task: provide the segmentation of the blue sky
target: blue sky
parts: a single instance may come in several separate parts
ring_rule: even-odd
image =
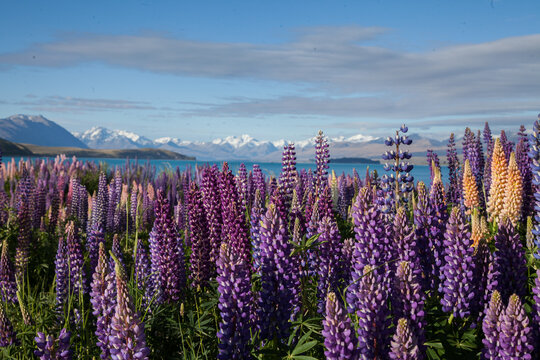
[[[91,1],[9,1],[3,2],[0,32],[0,118],[18,113],[41,114],[72,131],[83,131],[93,126],[129,130],[151,138],[167,136],[204,141],[231,135],[249,134],[261,140],[300,140],[313,136],[320,128],[331,136],[359,134],[385,135],[404,121],[417,133],[441,137],[469,126],[480,128],[486,120],[496,129],[517,129],[521,122],[530,127],[540,109],[540,1],[499,0],[439,1],[313,1]]]

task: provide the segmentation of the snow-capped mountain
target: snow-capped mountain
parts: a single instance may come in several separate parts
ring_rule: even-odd
[[[70,147],[87,148],[84,142],[82,142],[65,129],[54,122],[47,119],[41,115],[32,116],[28,115],[19,114],[0,119],[0,137],[13,142],[38,145],[47,146],[55,146]]]
[[[103,127],[94,127],[82,133],[73,133],[73,135],[86,144],[88,147],[96,149],[128,149],[150,147],[154,147],[153,141],[147,138],[128,131],[120,130],[110,130]]]

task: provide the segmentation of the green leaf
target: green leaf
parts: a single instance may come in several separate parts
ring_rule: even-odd
[[[301,355],[296,356],[292,357],[295,359],[302,360],[317,360],[316,358],[309,356]]]
[[[296,358],[297,358],[296,355],[301,354],[306,352],[312,348],[317,344],[317,340],[313,340],[298,346],[294,349],[291,355],[292,355]]]

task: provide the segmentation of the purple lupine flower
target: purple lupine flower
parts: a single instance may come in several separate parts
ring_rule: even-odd
[[[291,258],[292,246],[288,240],[288,231],[281,218],[275,204],[271,203],[261,224],[261,246],[260,253],[261,275],[261,287],[258,312],[260,335],[261,339],[266,340],[287,338],[290,326],[289,320],[293,314],[293,310],[297,303],[299,287],[299,281],[296,262]]]
[[[317,194],[322,194],[324,188],[328,186],[328,177],[327,179],[329,165],[328,165],[330,157],[329,151],[329,147],[328,142],[322,131],[320,130],[315,140],[316,175],[315,182],[315,190]]]
[[[141,322],[139,314],[133,308],[133,304],[128,291],[125,271],[119,262],[115,260],[115,271],[117,299],[113,317],[111,323],[111,334],[109,338],[111,358],[114,360],[125,360],[148,359],[149,350],[146,344],[144,329],[144,323]]]
[[[384,214],[379,207],[373,204],[371,189],[364,186],[360,191],[353,206],[352,213],[356,240],[353,255],[353,267],[351,271],[352,282],[348,289],[347,298],[347,302],[354,310],[358,294],[356,294],[359,279],[364,275],[364,267],[370,265],[377,274],[377,276],[384,274],[389,267],[389,262],[392,256],[391,247],[390,225],[386,223]],[[385,276],[385,286],[388,287],[388,280]]]
[[[46,335],[42,332],[38,332],[36,337],[34,338],[37,348],[33,353],[42,360],[72,360],[72,353],[70,346],[71,333],[64,328],[63,327],[57,339],[50,335]]]
[[[358,341],[354,331],[354,327],[343,306],[337,298],[334,292],[329,292],[326,300],[325,315],[323,322],[323,327],[322,334],[324,338],[325,352],[326,359],[331,360],[354,360],[358,359],[358,351],[357,347]]]
[[[9,204],[9,200],[7,195],[4,190],[4,182],[2,178],[0,178],[0,226],[2,226],[7,223],[8,217],[8,213],[7,208]]]
[[[12,325],[5,313],[4,307],[4,303],[0,300],[0,347],[5,347],[16,343],[17,342],[15,333]]]
[[[533,230],[534,242],[539,250],[534,253],[534,258],[540,259],[540,213],[538,209],[540,209],[540,113],[538,119],[534,124],[533,128],[533,132],[530,137],[530,147],[529,156],[531,160],[531,169],[533,177],[532,181],[534,190],[534,219],[536,223]]]
[[[44,179],[38,179],[37,187],[34,189],[33,200],[34,203],[32,217],[32,224],[33,228],[39,228],[41,223],[41,218],[45,215],[46,209],[46,202],[47,184]]]
[[[152,273],[155,274],[154,284],[158,302],[177,302],[181,295],[181,292],[185,285],[185,280],[184,253],[182,241],[169,211],[169,204],[159,190],[155,210],[156,218],[149,239],[150,244],[151,262]]]
[[[500,344],[500,338],[499,340],[500,332],[499,327],[501,323],[501,318],[504,311],[499,291],[495,290],[492,294],[486,310],[484,319],[482,323],[482,328],[484,335],[482,342],[484,344],[483,355],[484,359],[496,359],[501,354],[502,350]]]
[[[390,311],[387,304],[389,293],[386,283],[383,279],[383,275],[378,275],[375,270],[370,264],[363,267],[363,276],[359,278],[357,288],[355,293],[354,305],[358,319],[358,330],[359,350],[363,358],[370,359],[384,358],[387,354],[388,342],[388,328],[389,324],[388,317]],[[348,301],[349,305],[352,302]]]
[[[519,134],[519,141],[516,147],[516,160],[520,173],[522,181],[522,219],[525,219],[533,213],[534,209],[533,205],[534,199],[534,190],[532,182],[533,174],[532,176],[531,161],[528,155],[530,151],[530,146],[529,141],[525,132],[525,127],[521,125]]]
[[[31,239],[31,216],[30,211],[32,188],[32,181],[25,166],[24,166],[22,175],[17,187],[18,196],[17,201],[18,214],[19,232],[17,240],[18,243],[15,256],[16,278],[20,280],[24,276],[29,259],[29,255]]]
[[[534,337],[537,341],[540,340],[540,268],[536,272],[536,276],[532,290],[534,303],[533,318],[533,322]]]
[[[431,223],[430,235],[429,237],[428,244],[431,251],[431,257],[433,266],[431,268],[431,276],[440,279],[441,271],[444,261],[444,235],[448,219],[448,209],[446,203],[446,198],[442,181],[440,178],[440,171],[438,174],[430,190]]]
[[[456,146],[453,133],[451,133],[448,144],[447,157],[448,166],[449,172],[449,185],[448,189],[447,198],[448,202],[455,205],[460,204],[462,196],[461,192],[461,188],[460,173],[461,172],[459,160],[457,154]]]
[[[499,339],[500,343],[501,353],[505,359],[522,359],[527,360],[532,359],[532,353],[534,350],[531,328],[529,326],[529,320],[518,295],[514,294],[509,297],[508,305],[501,317],[500,328],[500,335]]]
[[[348,183],[343,176],[343,178],[339,185],[339,197],[338,212],[342,219],[347,219],[348,215],[348,211],[355,193],[354,186],[353,182]]]
[[[519,235],[513,226],[508,220],[499,225],[499,229],[494,240],[496,250],[493,254],[493,259],[489,267],[488,282],[487,287],[489,296],[494,289],[500,292],[503,302],[506,302],[510,295],[515,293],[519,296],[525,296],[527,287],[527,267],[525,253],[521,243]]]
[[[60,199],[57,188],[50,183],[49,192],[47,196],[49,200],[46,200],[50,203],[49,208],[50,208],[49,215],[49,221],[48,232],[54,233],[57,224],[58,218],[59,213]]]
[[[58,246],[55,263],[56,287],[56,302],[57,306],[61,307],[66,301],[68,297],[69,277],[69,273],[68,252],[67,245],[65,241],[63,236],[60,236],[58,240]]]
[[[514,143],[508,140],[505,130],[501,130],[500,140],[506,157],[506,160],[509,161],[510,157],[510,155],[513,151]]]
[[[422,353],[419,349],[418,342],[419,342],[411,329],[409,321],[405,318],[400,318],[397,323],[396,331],[391,340],[391,350],[389,354],[390,359],[398,360],[415,360],[423,358]]]
[[[251,336],[250,330],[252,325],[251,320],[253,304],[253,297],[251,291],[251,281],[250,267],[242,256],[236,252],[226,243],[222,243],[220,252],[220,256],[217,261],[217,269],[218,275],[217,279],[220,296],[218,307],[220,311],[221,319],[217,336],[219,340],[218,346],[219,350],[218,359],[247,359],[250,355],[249,345]]]
[[[279,187],[282,192],[282,196],[285,208],[289,210],[291,205],[294,187],[297,180],[296,160],[296,156],[295,147],[293,143],[284,146],[282,157],[282,170],[279,179]]]
[[[264,203],[266,199],[266,182],[264,178],[264,175],[259,165],[254,163],[253,168],[253,192],[254,194],[257,189],[260,191],[260,195],[263,202]]]
[[[261,198],[261,192],[257,189],[256,189],[250,216],[250,224],[251,222],[250,230],[250,234],[252,247],[253,267],[255,271],[259,271],[261,266],[260,262],[261,242],[260,231],[261,233],[261,222],[264,217],[264,205]]]
[[[135,277],[137,284],[138,288],[143,292],[143,299],[142,304],[143,308],[148,308],[152,300],[153,294],[153,277],[151,273],[151,267],[148,252],[145,246],[140,238],[137,241],[137,247],[135,257]]]
[[[70,282],[69,288],[76,294],[80,292],[85,292],[85,277],[84,260],[82,250],[82,246],[76,229],[72,221],[66,227],[66,235],[67,257],[69,266]]]
[[[392,247],[394,252],[393,257],[400,261],[406,261],[410,263],[410,267],[417,278],[421,278],[422,269],[419,256],[418,255],[420,251],[417,245],[415,233],[409,224],[405,208],[399,207],[394,218],[393,227],[393,245]]]
[[[443,249],[442,242],[440,224],[434,216],[434,212],[431,206],[428,192],[424,183],[420,181],[417,186],[417,190],[418,198],[416,206],[414,210],[414,219],[417,249],[423,276],[420,280],[424,290],[436,290],[439,284],[439,279],[442,272],[442,267],[436,265],[435,253],[438,255],[438,261],[442,260],[442,256],[438,252],[432,252],[432,249]],[[432,236],[432,232],[434,232],[436,236]]]
[[[211,246],[210,255],[211,262],[215,262],[219,256],[219,251],[221,242],[222,224],[221,204],[219,195],[218,184],[218,169],[215,164],[211,167],[204,168],[202,172],[201,187],[203,202],[208,224],[208,234]]]
[[[190,215],[189,220],[190,224],[191,242],[190,271],[191,269],[190,278],[193,281],[191,285],[195,288],[205,287],[215,271],[214,266],[210,257],[211,246],[208,229],[208,224],[205,211],[203,205],[203,201],[201,191],[195,183],[191,183],[189,210]]]
[[[86,246],[88,254],[90,265],[90,276],[95,269],[97,265],[99,255],[98,251],[100,244],[105,242],[105,236],[102,230],[94,228],[97,225],[92,225],[88,231],[87,236]]]
[[[494,143],[491,131],[488,122],[486,122],[483,133],[483,139],[486,146],[486,150],[485,152],[486,156],[485,161],[483,179],[484,177],[484,184],[485,193],[489,195],[489,191],[491,184],[491,162],[493,149],[494,147]]]
[[[111,334],[111,323],[116,303],[116,288],[114,272],[110,271],[105,250],[103,243],[99,243],[99,254],[98,263],[93,274],[93,279],[91,285],[90,299],[93,310],[93,314],[97,319],[95,333],[98,339],[97,345],[101,350],[101,358],[105,360],[110,358],[110,348],[109,337]]]
[[[96,201],[92,208],[92,224],[95,229],[100,229],[104,232],[106,229],[106,220],[108,205],[108,200],[107,181],[106,176],[102,171],[99,176],[98,189]]]
[[[247,171],[244,163],[241,163],[238,170],[238,176],[235,178],[236,182],[236,188],[241,207],[242,212],[244,213],[248,207],[248,182]]]
[[[406,261],[401,261],[398,265],[392,289],[392,306],[393,318],[397,319],[402,318],[407,319],[411,330],[415,338],[418,339],[420,349],[424,352],[423,344],[425,339],[424,330],[426,325],[424,309],[424,305],[426,300],[426,296],[421,287],[414,273],[410,263]]]
[[[8,249],[8,241],[6,237],[2,244],[2,248],[0,260],[0,300],[4,302],[9,302],[13,303],[17,301],[16,290],[17,292],[17,285],[15,281],[15,278],[12,264],[9,258]]]
[[[320,235],[318,239],[319,245],[317,248],[317,263],[316,271],[318,275],[318,282],[317,293],[319,301],[318,312],[322,315],[324,311],[325,302],[328,292],[337,291],[339,277],[341,248],[341,239],[336,221],[333,217],[326,216],[319,221],[318,232]]]
[[[473,314],[475,308],[480,295],[473,282],[475,271],[475,266],[473,255],[475,249],[471,245],[470,233],[467,228],[465,221],[461,212],[458,208],[453,208],[452,212],[448,221],[447,228],[444,235],[445,257],[444,255],[445,263],[442,269],[444,279],[439,290],[443,295],[441,299],[443,311],[448,312],[452,312],[455,317],[464,318]]]

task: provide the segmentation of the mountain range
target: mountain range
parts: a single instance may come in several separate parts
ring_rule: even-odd
[[[184,140],[172,137],[164,137],[153,140],[130,131],[124,130],[112,130],[102,127],[95,127],[80,133],[71,133],[62,127],[40,115],[36,116],[24,115],[16,115],[0,120],[0,137],[18,143],[32,144],[44,146],[53,146],[74,147],[86,149],[138,149],[149,148],[167,150],[197,158],[202,161],[230,160],[272,162],[280,162],[283,146],[288,142],[282,139],[275,141],[258,140],[246,134],[238,136],[230,136],[205,142]],[[387,148],[384,144],[384,139],[367,135],[358,134],[350,137],[333,137],[329,139],[331,158],[363,158],[379,160],[381,155]],[[407,148],[421,162],[425,162],[426,149],[431,149],[438,153],[442,161],[445,157],[447,142],[424,137],[413,133],[409,137],[413,140],[413,144]],[[296,147],[297,159],[300,163],[313,161],[315,156],[314,151],[315,137],[294,142]],[[456,147],[461,148],[460,139]]]

